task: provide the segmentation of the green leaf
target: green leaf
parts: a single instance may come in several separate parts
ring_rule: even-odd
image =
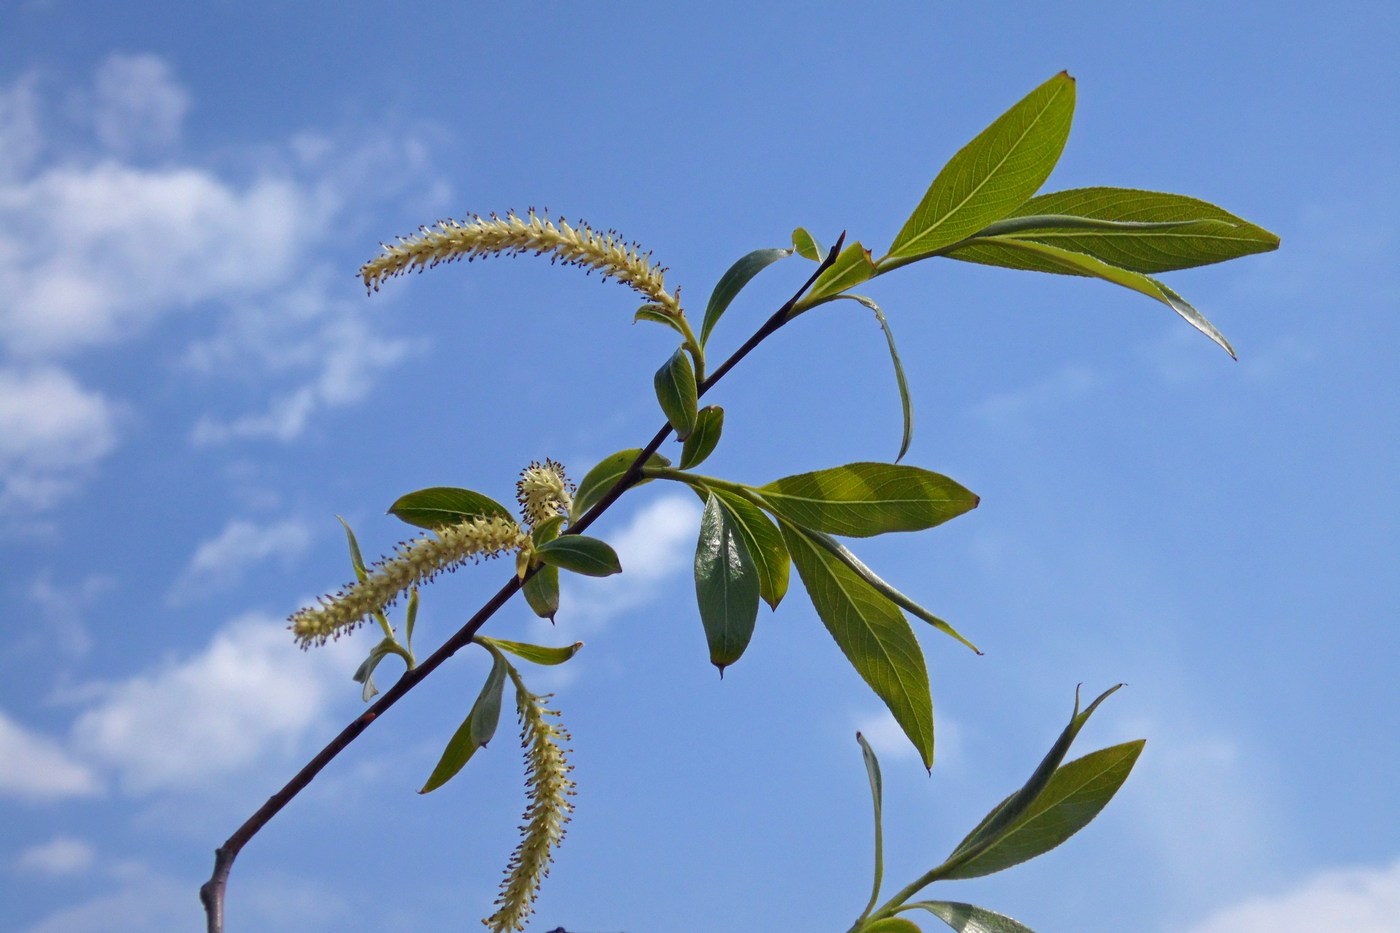
[[[466,718],[447,744],[438,763],[419,793],[426,794],[445,784],[461,770],[479,748],[484,747],[494,735],[500,716],[503,688],[508,665],[501,653],[488,647],[493,657],[492,668],[482,689]]]
[[[367,579],[368,573],[356,537],[351,528],[344,518],[338,515],[337,519],[342,525],[346,534],[352,565],[358,580],[362,582]]]
[[[858,241],[844,248],[830,267],[823,271],[794,309],[792,317],[820,302],[872,278],[878,272],[870,252]]]
[[[717,496],[711,492],[702,514],[694,564],[697,601],[710,653],[710,659],[723,676],[724,668],[739,659],[748,645],[755,626],[760,596],[757,569],[740,532]]]
[[[921,933],[921,928],[908,919],[900,917],[890,917],[879,920],[872,924],[860,928],[860,933]]]
[[[1026,254],[1045,264],[1071,273],[1098,278],[1143,294],[1166,305],[1228,352],[1234,358],[1236,354],[1230,344],[1214,325],[1192,306],[1164,284],[1143,274],[1114,266],[1092,256],[1017,236],[1000,236],[977,241],[1007,248]],[[956,258],[961,253],[961,249],[948,254]]]
[[[1058,768],[1046,786],[1027,809],[977,854],[942,876],[949,879],[978,877],[996,872],[1036,857],[1058,846],[1092,821],[1125,782],[1146,741],[1136,740],[1093,752]]]
[[[685,440],[679,464],[679,469],[689,469],[700,464],[713,452],[721,437],[724,415],[722,407],[711,405],[698,410],[695,428]]]
[[[678,349],[657,372],[654,379],[656,394],[661,407],[680,440],[684,440],[693,430],[697,416],[697,406],[698,392],[693,365],[683,349]]]
[[[813,235],[803,227],[796,227],[792,234],[793,249],[799,256],[819,263],[825,258],[826,252]]]
[[[419,605],[419,596],[418,589],[415,585],[410,590],[405,613],[405,647],[411,652],[414,631]]]
[[[730,519],[741,535],[758,572],[760,596],[774,609],[778,607],[788,588],[791,560],[780,531],[756,505],[726,490],[713,490],[714,495],[718,497],[730,515]]]
[[[362,684],[362,700],[367,703],[379,692],[373,681],[373,672],[384,658],[394,653],[393,640],[386,637],[374,647],[353,675],[354,682]]]
[[[712,329],[740,291],[760,272],[771,264],[792,254],[791,249],[760,249],[749,253],[733,264],[724,274],[716,285],[709,300],[702,323],[700,338],[702,346],[707,342]]]
[[[1111,187],[1090,187],[1050,193],[1032,198],[994,228],[1015,221],[1016,229],[998,230],[1094,257],[1115,266],[1142,273],[1157,273],[1217,263],[1278,248],[1278,236],[1205,201],[1181,195]],[[959,251],[954,258],[997,265],[1073,274],[1064,268],[1037,266],[1033,257],[995,246],[977,247],[969,255]],[[1084,221],[1112,222],[1095,225]]]
[[[917,749],[926,768],[932,768],[934,747],[933,709],[929,681],[923,655],[911,627],[898,608],[868,586],[846,566],[787,522],[780,522],[783,537],[819,617],[852,665],[890,710],[899,725]]]
[[[904,370],[895,343],[893,335],[883,311],[873,300],[866,296],[853,294],[838,296],[858,302],[873,312],[885,336],[894,368],[901,405],[903,422],[903,429],[900,449],[895,459],[896,463],[903,458],[908,449],[912,439],[912,402]]]
[[[535,554],[546,564],[585,575],[599,577],[620,573],[622,569],[614,550],[602,540],[582,535],[567,535],[538,546]]]
[[[558,610],[560,601],[560,593],[558,568],[550,565],[543,565],[525,581],[522,588],[527,603],[537,616],[553,621]],[[563,524],[563,516],[554,516],[534,528],[531,533],[535,547],[557,538]]]
[[[875,590],[897,605],[963,644],[978,654],[983,654],[977,647],[949,624],[903,594],[877,575],[854,554],[833,538],[825,533],[808,529],[804,532],[813,541],[823,547],[840,560]]]
[[[572,515],[575,520],[605,496],[641,453],[640,447],[619,451],[604,458],[586,474],[575,492]],[[646,462],[647,466],[663,467],[672,464],[669,459],[659,454],[652,454]],[[642,479],[637,482],[639,486],[652,480]]]
[[[883,839],[882,816],[882,779],[877,756],[862,734],[857,732],[856,737],[861,749],[871,790],[874,816],[874,861],[872,894],[862,917],[867,916],[877,903],[883,879]]]
[[[634,315],[634,323],[644,321],[658,323],[668,327],[685,337],[686,331],[677,314],[669,309],[662,305],[649,303],[641,306]]]
[[[962,841],[944,863],[932,873],[939,878],[962,877],[951,873],[994,845],[1000,837],[1029,812],[1039,796],[1045,791],[1079,732],[1099,705],[1123,685],[1119,684],[1105,691],[1081,712],[1077,690],[1074,712],[1070,721],[1027,782],[990,812]]]
[[[907,904],[900,910],[920,908],[938,917],[959,933],[1035,933],[1030,928],[1009,917],[982,907],[963,903],[936,901],[921,901]]]
[[[576,655],[583,646],[583,642],[577,642],[567,646],[543,646],[481,636],[477,636],[478,639],[535,664],[552,666],[566,662]]]
[[[863,462],[782,478],[757,489],[770,511],[798,526],[841,535],[863,537],[898,531],[911,531],[933,527],[977,507],[980,498],[948,477],[916,467],[893,464]]]
[[[388,509],[388,513],[411,525],[432,529],[479,517],[489,518],[495,516],[511,518],[511,514],[504,506],[487,496],[470,490],[451,487],[431,487],[409,493],[401,497]]]
[[[1026,96],[958,152],[940,172],[892,244],[887,259],[910,259],[956,242],[1011,214],[1038,190],[1054,168],[1068,137],[1075,101],[1075,84],[1066,72],[1059,73]]]

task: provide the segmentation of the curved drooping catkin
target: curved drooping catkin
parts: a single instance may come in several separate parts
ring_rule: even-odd
[[[574,793],[574,783],[568,776],[573,767],[566,760],[563,744],[571,739],[568,732],[554,720],[559,714],[543,705],[548,696],[534,696],[517,680],[517,705],[526,764],[526,779],[529,801],[523,816],[522,837],[508,864],[494,914],[482,921],[494,933],[523,930],[543,878],[547,876],[553,850],[563,839],[573,806],[569,799]]]
[[[398,240],[397,244],[383,244],[384,253],[361,266],[360,273],[367,287],[376,291],[386,279],[411,271],[464,258],[470,260],[493,255],[531,253],[550,256],[556,261],[602,272],[624,283],[674,314],[680,312],[678,297],[665,290],[664,268],[652,263],[651,254],[642,251],[637,244],[625,241],[615,232],[599,233],[581,220],[574,226],[539,215],[531,208],[523,218],[512,211],[501,217],[493,214],[464,221],[445,220]]]
[[[454,569],[469,559],[494,556],[527,546],[530,538],[519,525],[507,518],[494,516],[487,518],[479,517],[439,528],[433,536],[425,536],[400,544],[396,552],[372,567],[365,580],[349,584],[336,594],[322,597],[318,605],[300,610],[290,617],[290,628],[302,648],[323,643],[362,623],[374,612],[392,605],[399,595],[411,587],[431,580],[440,572]]]

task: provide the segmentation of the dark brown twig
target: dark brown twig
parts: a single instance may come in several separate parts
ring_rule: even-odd
[[[224,905],[228,879],[233,863],[245,845],[369,725],[460,649],[468,646],[482,626],[522,588],[522,579],[515,575],[456,632],[426,660],[406,672],[365,711],[359,715],[275,793],[216,850],[212,876],[200,887],[200,898],[206,913],[208,933],[224,933]],[[745,343],[697,387],[701,396],[760,343],[784,325],[793,306],[835,260],[844,242],[844,232],[813,274]],[[609,491],[564,534],[577,534],[587,529],[619,497],[642,478],[641,469],[673,430],[669,424],[663,426]]]

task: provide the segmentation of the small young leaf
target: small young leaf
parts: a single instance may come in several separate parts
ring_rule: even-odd
[[[415,585],[410,591],[405,612],[405,646],[411,653],[414,632],[419,605],[419,596],[418,589]]]
[[[1061,72],[1027,95],[952,157],[936,178],[892,244],[887,259],[910,259],[956,242],[1009,215],[1035,193],[1050,175],[1065,145],[1074,111],[1075,85],[1069,74]]]
[[[1030,199],[1005,219],[1028,221],[1045,214],[1046,224],[1016,230],[1018,236],[1092,256],[1117,267],[1148,274],[1202,266],[1277,249],[1280,239],[1274,234],[1205,201],[1177,194],[1108,187],[1090,187],[1043,194]],[[1022,268],[1031,258],[995,247],[969,256],[959,255],[954,258]],[[1070,225],[1063,221],[1077,219],[1116,222],[1102,225]],[[1066,272],[1062,267],[1047,271]]]
[[[523,583],[522,590],[525,598],[531,609],[538,617],[554,621],[560,605],[560,589],[558,567],[545,564]]]
[[[877,903],[883,879],[883,837],[882,814],[882,779],[877,756],[862,734],[857,732],[856,737],[861,749],[870,785],[874,816],[874,853],[872,894],[863,916],[867,916]]]
[[[933,713],[929,679],[922,651],[907,620],[896,606],[868,586],[846,566],[787,522],[780,522],[781,532],[819,617],[852,665],[890,710],[898,724],[917,749],[926,768],[932,768],[934,749]]]
[[[620,573],[622,569],[616,554],[610,546],[598,539],[581,535],[566,535],[536,547],[536,555],[546,564],[585,575],[599,577]]]
[[[804,228],[799,227],[794,229],[792,235],[793,249],[799,256],[818,263],[824,259],[826,254],[824,249],[811,233]]]
[[[894,462],[898,463],[907,452],[912,439],[912,401],[902,363],[896,347],[893,335],[882,309],[871,299],[866,296],[852,294],[838,296],[858,302],[873,312],[885,336],[893,364],[902,411],[903,429],[900,448]]]
[[[504,506],[487,496],[470,490],[451,487],[431,487],[409,493],[401,497],[388,509],[388,513],[411,525],[431,529],[461,522],[471,518],[496,516],[510,518],[511,514]]]
[[[337,514],[337,519],[342,525],[346,534],[353,568],[359,581],[363,582],[367,579],[368,573],[356,537],[351,528],[344,518]]]
[[[619,451],[606,457],[591,469],[584,477],[575,493],[572,517],[576,519],[581,516],[607,493],[610,488],[618,481],[641,453],[640,448]],[[652,466],[669,466],[672,462],[661,454],[652,454],[645,465]],[[641,485],[652,480],[642,478],[636,485]]]
[[[755,504],[728,491],[713,491],[729,513],[732,522],[744,539],[746,547],[755,564],[759,578],[760,596],[775,610],[788,589],[791,560],[779,530]]]
[[[875,922],[867,926],[861,927],[861,933],[922,933],[921,928],[908,919],[900,917],[888,917]]]
[[[689,469],[700,464],[713,452],[721,437],[724,417],[723,409],[718,406],[707,406],[698,410],[695,428],[684,442],[679,465],[679,469]]]
[[[724,274],[716,285],[709,300],[702,323],[700,338],[702,346],[707,343],[709,335],[720,318],[741,290],[760,272],[771,264],[792,254],[792,249],[758,249],[746,255],[734,263]]]
[[[479,640],[486,642],[502,650],[513,654],[523,659],[539,665],[557,665],[567,661],[577,654],[584,642],[577,642],[568,646],[542,646],[482,636],[477,636]]]
[[[1130,773],[1145,743],[1137,740],[1093,752],[1058,768],[1044,788],[1027,808],[974,855],[941,876],[947,880],[978,877],[996,872],[1036,857],[1061,844],[1089,823],[1117,792]]]
[[[906,904],[902,909],[921,908],[941,919],[959,933],[1035,933],[1030,928],[1009,917],[981,907],[964,903],[937,901],[921,901]]]
[[[372,649],[353,675],[354,682],[362,684],[362,700],[367,703],[379,692],[373,681],[373,672],[384,658],[393,653],[393,641],[386,637]]]
[[[991,244],[1031,255],[1040,262],[1070,273],[1098,278],[1143,294],[1166,305],[1228,352],[1234,358],[1236,353],[1219,330],[1197,310],[1164,284],[1148,276],[1112,265],[1087,254],[1075,252],[1053,245],[1023,238],[1019,236],[1000,236],[974,241],[979,244]],[[956,250],[948,255],[956,257],[963,250]]]
[[[698,392],[693,365],[688,354],[682,349],[678,349],[656,373],[654,380],[657,398],[663,412],[675,430],[678,439],[685,440],[694,428],[697,415]]]
[[[426,794],[445,784],[461,770],[479,748],[484,747],[494,735],[500,716],[503,689],[508,665],[501,653],[488,647],[492,654],[493,666],[483,687],[466,718],[447,744],[438,763],[419,793]]]
[[[858,241],[844,248],[832,265],[823,271],[794,309],[792,317],[820,302],[870,279],[876,274],[877,269],[870,252]]]
[[[1070,721],[1026,783],[992,810],[963,840],[935,872],[939,878],[952,877],[951,872],[979,855],[997,841],[999,837],[1026,814],[1049,784],[1081,729],[1101,703],[1120,688],[1121,684],[1106,690],[1081,712],[1077,692],[1074,712]]]
[[[912,466],[865,462],[785,477],[757,489],[770,511],[796,525],[839,535],[862,537],[897,531],[911,531],[933,527],[977,507],[980,498],[946,476]]]
[[[634,316],[634,323],[644,321],[659,323],[672,329],[683,336],[686,336],[685,328],[681,323],[676,313],[671,311],[664,306],[656,304],[645,304],[638,309]]]
[[[725,668],[739,659],[748,645],[755,626],[760,596],[757,570],[741,533],[717,496],[711,493],[703,510],[694,563],[697,602],[709,649],[711,663],[717,667],[722,675]]]

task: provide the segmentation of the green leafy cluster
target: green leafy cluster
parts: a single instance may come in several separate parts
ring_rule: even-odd
[[[554,461],[545,461],[560,499],[526,508],[527,542],[516,549],[516,575],[531,611],[553,622],[560,609],[560,570],[601,577],[622,571],[616,553],[602,540],[581,534],[621,493],[654,480],[683,483],[703,501],[694,565],[697,606],[711,662],[722,672],[741,658],[754,635],[761,602],[775,610],[788,592],[793,565],[816,613],[856,672],[883,701],[929,770],[934,762],[935,732],[929,673],[910,615],[977,651],[956,629],[876,574],[839,540],[930,529],[976,508],[979,497],[946,475],[900,463],[911,445],[913,420],[907,379],[886,314],[871,297],[851,290],[900,267],[935,258],[1099,279],[1144,294],[1170,308],[1234,356],[1233,347],[1204,316],[1153,275],[1276,249],[1278,237],[1211,204],[1181,195],[1097,186],[1038,195],[1064,148],[1074,113],[1075,81],[1062,72],[1035,89],[966,145],[942,169],[881,257],[841,235],[829,252],[804,227],[793,230],[790,247],[754,250],[735,262],[715,285],[697,332],[675,300],[650,300],[633,319],[662,324],[680,335],[680,343],[655,373],[652,386],[666,425],[649,446],[612,453],[593,467],[573,490]],[[700,400],[752,348],[800,315],[840,299],[854,302],[875,314],[893,362],[904,424],[895,462],[856,462],[753,485],[695,472],[722,440],[726,411]],[[902,913],[924,910],[959,930],[1015,933],[1028,928],[982,907],[910,898],[934,881],[971,878],[1001,870],[1054,848],[1092,819],[1122,784],[1144,743],[1115,746],[1063,764],[1078,730],[1112,689],[1079,711],[1029,781],[999,805],[936,867],[878,907],[882,871],[880,770],[873,752],[861,738],[876,806],[876,890],[850,933],[905,933],[919,928]],[[566,662],[580,647],[552,648],[474,636],[493,659],[485,684],[423,787],[424,794],[449,781],[494,736],[508,679],[525,705],[534,702],[507,654],[545,665]],[[793,254],[819,264],[806,285],[725,362],[710,371],[705,351],[717,326],[741,292],[759,273]],[[466,522],[510,515],[504,506],[484,494],[454,487],[433,487],[402,496],[388,511],[410,525],[440,531]],[[385,635],[356,674],[367,700],[375,691],[371,676],[381,658],[395,653],[412,669],[411,637],[418,599],[410,592],[404,644],[381,612],[373,613]],[[657,451],[672,432],[681,445],[677,462]],[[347,525],[355,571],[363,582],[366,570]],[[485,249],[483,232],[461,249]]]

